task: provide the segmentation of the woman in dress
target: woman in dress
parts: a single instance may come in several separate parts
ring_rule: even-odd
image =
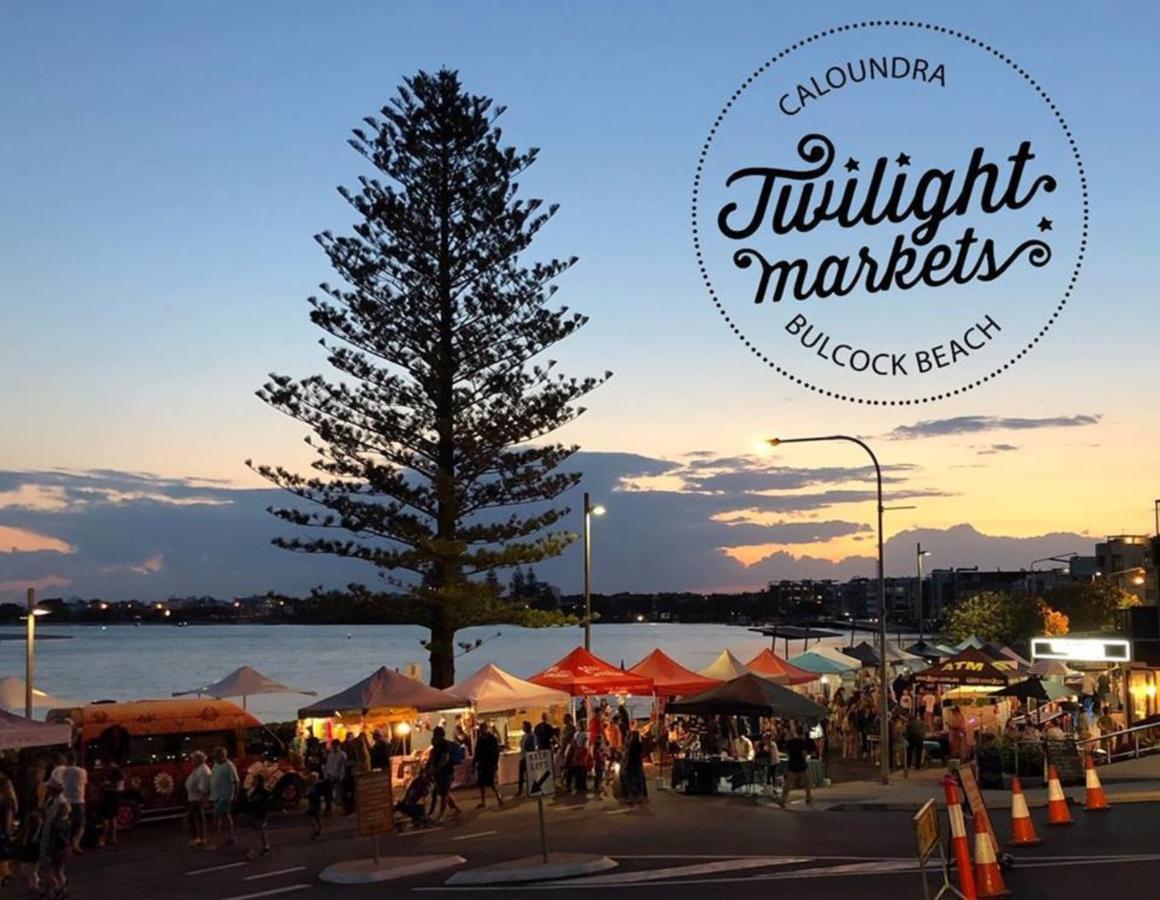
[[[621,772],[621,778],[622,798],[626,804],[647,803],[647,786],[643,766],[643,747],[639,731],[632,730],[628,737],[624,762]]]

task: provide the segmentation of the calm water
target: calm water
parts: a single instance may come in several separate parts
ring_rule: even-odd
[[[242,664],[250,665],[277,681],[327,696],[350,686],[383,665],[398,669],[414,661],[426,668],[426,651],[419,645],[426,632],[413,626],[192,625],[185,628],[162,626],[108,626],[40,626],[37,635],[69,635],[72,639],[37,641],[36,687],[69,700],[158,698],[217,680]],[[729,648],[744,662],[769,644],[767,639],[742,627],[718,625],[630,624],[593,626],[592,646],[597,655],[616,665],[632,665],[657,646],[693,670],[709,664],[723,648]],[[461,631],[458,640],[486,639],[488,643],[457,658],[457,677],[464,677],[489,661],[522,678],[535,674],[583,642],[580,629],[528,629],[500,626]],[[294,719],[295,710],[311,700],[289,694],[250,697],[248,708],[265,721]],[[24,676],[24,640],[0,640],[0,675]],[[0,636],[23,635],[20,629],[2,628]],[[790,642],[791,655],[801,651],[801,642]]]

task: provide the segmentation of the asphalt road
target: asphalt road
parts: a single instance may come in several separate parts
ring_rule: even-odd
[[[317,882],[317,872],[334,861],[370,856],[372,842],[355,836],[352,819],[332,818],[328,835],[312,842],[301,816],[285,817],[272,830],[273,854],[250,862],[243,852],[257,843],[242,829],[242,846],[208,851],[190,850],[174,825],[145,826],[128,836],[120,847],[89,852],[72,862],[71,896],[83,898],[237,899],[287,896],[307,898],[381,898],[386,891],[422,898],[473,894],[518,898],[549,894],[562,900],[590,898],[593,891],[630,891],[632,898],[736,898],[772,895],[773,890],[807,898],[920,898],[922,891],[913,856],[914,841],[910,812],[820,811],[797,806],[785,811],[738,799],[688,797],[659,794],[648,808],[628,810],[612,801],[552,805],[547,810],[551,850],[604,854],[618,861],[618,867],[605,874],[551,886],[455,889],[444,884],[453,870],[378,885],[336,886]],[[1102,815],[1075,812],[1076,826],[1064,829],[1044,828],[1042,811],[1034,813],[1043,845],[1015,852],[1016,866],[1004,876],[1015,898],[1129,898],[1153,896],[1160,860],[1157,832],[1160,804],[1123,804]],[[471,868],[539,852],[539,834],[535,803],[525,802],[481,814],[469,813],[462,821],[430,831],[382,838],[383,855],[459,854]],[[1000,840],[1006,836],[1008,822],[996,814]]]

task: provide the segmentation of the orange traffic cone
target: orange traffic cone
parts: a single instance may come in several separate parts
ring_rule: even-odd
[[[950,826],[952,848],[954,853],[961,895],[967,900],[977,900],[975,881],[971,863],[970,852],[963,814],[958,796],[958,789],[954,779],[948,776],[943,779]],[[992,849],[988,843],[988,851],[994,856]]]
[[[1053,764],[1048,766],[1048,825],[1053,826],[1069,826],[1074,824],[1068,807],[1068,803],[1061,786],[1057,769]]]
[[[1085,782],[1086,788],[1084,810],[1089,811],[1105,811],[1110,809],[1110,804],[1098,777],[1092,756],[1086,753],[1085,758]]]
[[[1003,881],[991,836],[987,829],[986,818],[977,815],[974,820],[975,828],[975,882],[979,898],[998,898],[1011,896]]]
[[[1031,846],[1040,844],[1041,840],[1036,834],[1026,801],[1018,778],[1012,778],[1012,803],[1011,838],[1008,843],[1011,846]]]

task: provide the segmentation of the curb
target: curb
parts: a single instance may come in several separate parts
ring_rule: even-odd
[[[594,874],[614,868],[619,864],[608,857],[589,854],[551,854],[546,864],[540,856],[529,857],[456,873],[447,880],[446,886],[478,886],[527,883],[559,880]]]
[[[382,857],[377,866],[373,857],[335,863],[322,870],[318,876],[319,880],[327,883],[345,885],[366,884],[400,879],[462,865],[467,861],[459,855],[444,854],[412,857]]]

